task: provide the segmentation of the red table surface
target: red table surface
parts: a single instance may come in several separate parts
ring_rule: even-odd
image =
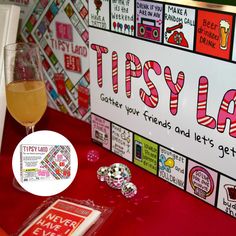
[[[188,235],[236,235],[236,219],[233,218],[161,179],[145,171],[131,163],[100,147],[91,141],[91,126],[88,124],[54,110],[48,108],[44,116],[36,127],[36,130],[51,130],[62,134],[71,141],[77,153],[79,165],[76,177],[72,183],[66,190],[58,195],[75,199],[88,200],[93,200],[95,204],[107,206],[113,208],[113,212],[109,218],[96,234],[100,236],[143,235],[147,236],[158,235],[179,235],[183,236]],[[12,187],[12,182],[13,174],[11,166],[11,158],[14,150],[19,141],[25,136],[25,130],[7,113],[3,138],[2,149],[0,156],[0,227],[10,234],[16,232],[24,221],[46,198],[33,195],[26,192],[20,192]],[[116,162],[124,163],[130,168],[132,175],[132,182],[136,184],[138,191],[137,195],[130,199],[126,199],[119,190],[115,190],[111,188],[105,183],[98,181],[96,175],[97,169],[102,166],[107,166]],[[87,159],[87,153],[91,150],[95,150],[99,152],[100,158],[97,162],[89,162]]]

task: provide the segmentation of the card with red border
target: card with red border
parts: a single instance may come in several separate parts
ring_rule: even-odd
[[[34,219],[27,226],[19,235],[20,236],[42,235],[49,236],[63,236],[61,235],[70,236],[77,236],[84,235],[89,228],[96,223],[100,217],[101,213],[100,211],[83,205],[68,201],[58,199],[45,210]]]

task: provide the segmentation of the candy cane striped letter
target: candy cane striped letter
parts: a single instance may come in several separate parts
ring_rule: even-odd
[[[199,80],[198,96],[197,111],[197,120],[199,124],[207,127],[213,129],[216,127],[216,122],[214,118],[210,116],[206,115],[207,105],[208,86],[208,80],[206,77],[202,76],[201,76]]]
[[[230,120],[230,125],[229,132],[230,136],[234,137],[235,139],[236,135],[236,90],[230,90],[225,94],[220,107],[218,115],[217,130],[222,133],[225,130],[227,118],[228,119]],[[233,103],[231,108],[232,112],[229,112],[230,108],[230,103]]]
[[[182,71],[178,73],[177,80],[175,84],[172,79],[171,69],[167,66],[164,70],[164,74],[166,82],[170,90],[170,111],[172,115],[176,115],[178,110],[178,102],[179,94],[181,91],[184,85],[184,83],[185,77],[183,72]]]
[[[127,53],[126,56],[126,95],[129,99],[131,96],[131,77],[135,77],[137,78],[141,76],[142,72],[142,67],[141,63],[139,59],[136,55],[129,53]],[[132,68],[131,70],[131,61],[134,65],[135,67],[134,71]]]
[[[156,88],[152,82],[149,78],[148,73],[150,69],[154,70],[157,75],[160,75],[161,73],[161,68],[159,64],[157,62],[153,61],[146,61],[144,65],[144,79],[150,91],[150,95],[146,94],[146,93],[141,87],[140,92],[140,97],[143,102],[148,106],[152,108],[156,107],[158,103],[158,93]]]
[[[112,80],[113,86],[113,90],[116,94],[118,91],[118,56],[116,51],[113,51],[112,54]]]
[[[96,51],[97,51],[97,80],[99,87],[102,87],[103,82],[102,73],[102,54],[104,53],[108,53],[108,49],[105,47],[95,44],[91,44],[91,48]]]

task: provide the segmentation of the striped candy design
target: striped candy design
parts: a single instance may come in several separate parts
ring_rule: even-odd
[[[126,95],[129,99],[131,96],[131,76],[137,78],[141,76],[142,72],[142,68],[141,63],[138,57],[133,54],[129,53],[127,53],[126,56]],[[131,62],[133,62],[135,66],[135,70],[131,70]]]
[[[161,73],[161,68],[159,64],[157,62],[153,61],[147,61],[144,66],[144,79],[150,91],[150,95],[147,95],[143,89],[141,87],[140,92],[140,97],[143,102],[148,106],[152,108],[156,107],[158,103],[158,93],[156,88],[152,82],[149,78],[148,73],[150,69],[153,69],[157,75],[160,75]]]
[[[113,86],[113,90],[116,94],[118,91],[118,55],[116,51],[113,51],[112,54],[112,80]]]
[[[197,107],[197,119],[198,123],[209,128],[214,129],[216,126],[216,122],[214,118],[210,116],[206,115],[207,104],[208,86],[208,80],[206,77],[202,76],[201,76],[199,80],[198,98]]]
[[[107,48],[96,44],[92,44],[91,47],[93,50],[97,51],[97,75],[98,83],[99,87],[102,87],[103,80],[102,79],[102,53],[108,53],[108,49]]]
[[[230,123],[229,133],[231,137],[236,137],[236,90],[229,90],[225,95],[223,99],[221,104],[220,109],[218,116],[218,121],[217,128],[220,133],[224,132],[226,126],[227,118],[229,118],[231,122]],[[234,111],[235,112],[231,113],[228,112],[229,106],[231,102],[234,102]]]
[[[167,66],[164,70],[164,74],[166,82],[171,92],[170,97],[170,111],[172,115],[176,115],[178,110],[178,98],[179,94],[181,91],[184,85],[184,83],[185,77],[183,72],[182,71],[178,73],[177,80],[175,84],[172,79],[171,69]]]

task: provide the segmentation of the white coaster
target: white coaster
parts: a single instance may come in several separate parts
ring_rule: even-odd
[[[52,131],[37,131],[25,137],[17,146],[13,154],[12,165],[14,175],[18,183],[27,191],[33,194],[41,196],[51,196],[59,193],[66,189],[72,182],[76,175],[78,166],[78,161],[76,151],[70,141],[60,134]]]

